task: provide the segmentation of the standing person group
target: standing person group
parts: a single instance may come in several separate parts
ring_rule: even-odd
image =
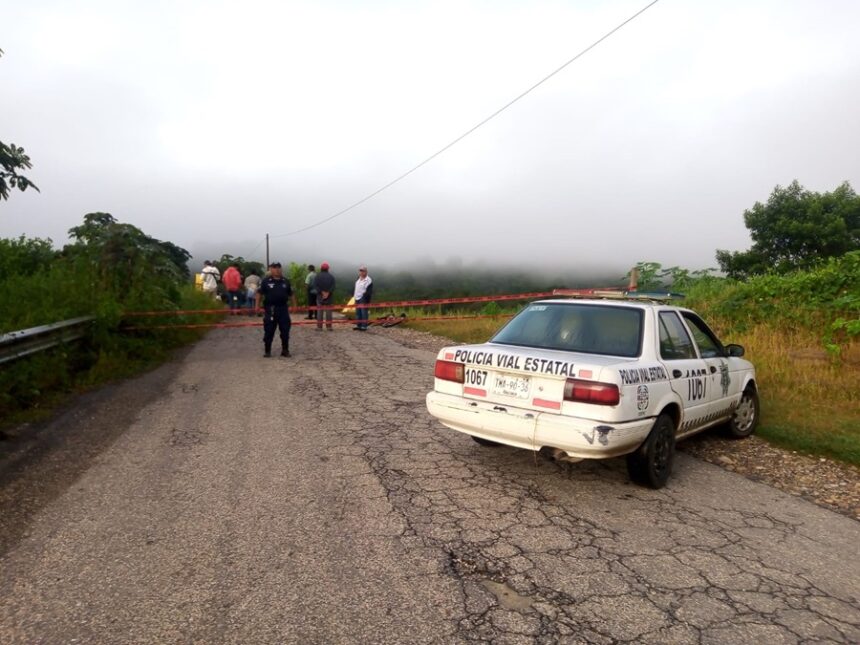
[[[268,273],[261,278],[253,269],[243,281],[238,264],[234,263],[224,272],[223,279],[217,267],[210,261],[206,261],[203,270],[203,290],[216,297],[219,282],[223,283],[225,298],[231,310],[238,310],[245,302],[249,308],[263,309],[263,325],[264,357],[271,357],[275,331],[279,331],[281,342],[281,356],[290,357],[289,343],[291,326],[290,305],[294,311],[298,305],[291,283],[284,277],[281,262],[270,263]],[[316,319],[316,330],[322,330],[324,323],[327,331],[333,331],[333,312],[336,281],[327,262],[323,262],[318,273],[313,265],[308,265],[308,273],[304,282],[308,298],[307,319]],[[356,308],[356,331],[367,331],[369,322],[369,307],[373,292],[373,282],[365,265],[360,265],[353,292]]]
[[[316,302],[316,311],[317,329],[322,331],[324,321],[326,329],[333,330],[333,306],[336,281],[330,270],[329,262],[323,262],[318,273],[314,269],[314,265],[308,265],[308,274],[305,281],[308,295],[308,318],[312,320],[313,314],[312,303]],[[364,331],[368,330],[369,312],[368,306],[371,302],[373,290],[373,279],[369,276],[367,266],[362,264],[359,268],[359,274],[354,286],[353,297],[355,301],[357,323],[353,330]]]

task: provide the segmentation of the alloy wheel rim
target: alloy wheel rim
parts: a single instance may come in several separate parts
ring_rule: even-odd
[[[742,399],[735,412],[735,426],[739,431],[744,432],[750,428],[754,420],[755,414],[755,407],[752,398],[748,395],[745,394]]]

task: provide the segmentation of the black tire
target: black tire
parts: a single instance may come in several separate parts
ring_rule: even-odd
[[[635,483],[657,489],[662,488],[668,480],[671,474],[675,451],[675,425],[672,417],[667,414],[661,414],[656,420],[652,429],[644,443],[634,452],[627,455],[627,468],[630,477]]]
[[[743,393],[739,403],[735,409],[731,418],[725,426],[726,434],[730,437],[736,439],[746,438],[753,434],[758,424],[760,413],[759,399],[755,388],[751,387],[747,387]]]
[[[498,447],[502,445],[500,443],[479,437],[470,435],[473,440],[480,445],[486,447]]]

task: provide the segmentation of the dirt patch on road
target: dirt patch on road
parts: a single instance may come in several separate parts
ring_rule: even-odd
[[[826,458],[812,457],[774,446],[757,437],[739,441],[722,438],[716,430],[698,435],[679,444],[679,449],[698,458],[744,476],[752,480],[762,482],[788,493],[797,496],[860,521],[860,469]],[[421,331],[405,328],[375,330],[376,333],[395,334],[398,342],[408,347],[438,352],[442,347],[461,344],[446,338]]]

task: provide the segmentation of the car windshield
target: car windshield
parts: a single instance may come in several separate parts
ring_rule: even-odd
[[[639,355],[641,346],[643,311],[637,308],[576,303],[564,303],[550,304],[538,303],[530,305],[513,319],[490,340],[494,343],[595,354],[634,357]]]

